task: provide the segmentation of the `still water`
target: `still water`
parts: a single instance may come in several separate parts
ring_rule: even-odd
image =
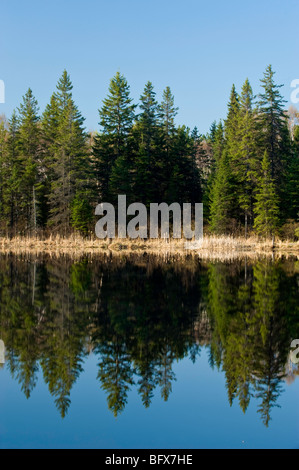
[[[291,340],[299,337],[299,262],[291,259],[262,259],[252,262],[246,259],[230,262],[202,261],[196,257],[159,257],[146,255],[89,256],[76,259],[61,257],[0,256],[0,448],[197,448],[299,448],[299,368],[289,360]]]

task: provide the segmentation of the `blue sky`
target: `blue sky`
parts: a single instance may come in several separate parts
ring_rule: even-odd
[[[239,89],[248,76],[256,94],[260,91],[259,82],[267,65],[271,63],[276,73],[276,81],[285,85],[282,92],[288,101],[291,93],[290,82],[299,77],[298,44],[299,1],[295,0],[206,1],[202,0],[152,0],[148,2],[141,0],[59,0],[1,0],[0,55],[0,79],[4,80],[6,88],[6,104],[0,104],[0,114],[5,113],[8,117],[18,104],[29,86],[38,100],[42,112],[49,99],[64,68],[70,73],[74,88],[73,93],[75,101],[86,120],[87,129],[98,130],[98,109],[107,93],[110,78],[118,71],[125,75],[130,85],[133,99],[137,102],[146,82],[152,80],[159,100],[164,88],[169,85],[172,89],[179,112],[177,119],[178,124],[185,124],[192,128],[196,125],[203,134],[208,130],[212,121],[225,117],[227,103],[232,83]]]

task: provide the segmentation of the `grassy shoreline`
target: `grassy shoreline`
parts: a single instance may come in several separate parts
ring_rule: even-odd
[[[179,240],[171,239],[167,240],[161,239],[134,240],[130,239],[119,239],[101,240],[93,238],[88,239],[73,235],[65,238],[58,236],[51,236],[44,240],[32,237],[20,237],[10,238],[0,237],[0,253],[5,254],[11,253],[20,254],[24,253],[33,254],[40,254],[44,253],[78,255],[87,253],[91,254],[112,253],[116,254],[123,253],[128,253],[175,254],[179,254],[183,256],[189,254],[193,254],[203,258],[231,258],[248,256],[248,257],[271,256],[294,256],[299,258],[299,242],[276,240],[273,249],[272,240],[260,240],[256,237],[251,237],[247,239],[242,237],[222,236],[205,236],[202,243],[198,246],[191,243],[190,247],[183,238]]]

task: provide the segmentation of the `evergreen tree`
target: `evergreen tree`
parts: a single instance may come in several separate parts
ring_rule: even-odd
[[[166,137],[166,148],[168,148],[170,139],[174,132],[175,128],[175,119],[177,112],[179,108],[174,106],[174,97],[171,92],[170,86],[167,86],[163,92],[162,101],[160,105],[160,117],[162,125],[162,128],[164,132],[164,136]]]
[[[273,70],[270,64],[266,69],[264,76],[261,82],[264,92],[259,94],[258,109],[258,118],[260,138],[260,144],[267,152],[270,162],[271,176],[276,183],[279,183],[284,160],[283,149],[284,137],[287,125],[285,113],[283,107],[285,101],[282,97],[279,90],[283,85],[276,85],[274,81],[275,72]]]
[[[131,132],[134,118],[136,105],[132,104],[132,98],[130,98],[130,88],[124,76],[117,72],[110,82],[108,97],[104,99],[102,107],[99,111],[102,130],[100,134],[95,137],[95,142],[93,148],[93,152],[96,163],[97,178],[102,200],[109,200],[112,192],[114,196],[118,194],[120,181],[129,179],[131,166],[129,161],[130,155],[128,144],[128,139]],[[110,180],[113,169],[118,159],[117,167],[113,177],[114,180],[112,184]],[[124,170],[124,175],[121,177],[122,170]],[[130,181],[129,186],[132,186]]]
[[[284,201],[284,205],[282,209],[286,217],[294,220],[299,221],[299,126],[295,126],[293,139],[292,146],[292,150],[290,153],[284,177],[284,183],[282,186],[282,196]]]
[[[230,169],[231,175],[230,181],[232,198],[230,208],[229,216],[231,219],[240,220],[239,202],[240,186],[234,170],[234,163],[238,154],[238,138],[240,119],[240,98],[237,92],[234,84],[233,84],[230,95],[227,117],[225,121],[224,131],[225,137],[225,146],[227,153],[228,164]]]
[[[202,145],[203,137],[199,135],[197,127],[195,127],[191,133],[191,144],[190,179],[189,201],[194,204],[202,199],[202,179],[205,183],[208,176],[209,170],[207,160],[207,155]],[[201,173],[199,172],[201,167]]]
[[[20,207],[19,203],[21,199],[21,182],[22,168],[19,156],[18,155],[18,147],[19,135],[18,131],[19,125],[17,114],[14,110],[9,121],[9,133],[7,141],[7,159],[5,175],[5,181],[3,186],[4,208],[4,213],[8,230],[10,236],[16,235],[20,214]]]
[[[40,204],[43,192],[43,177],[40,159],[40,132],[38,111],[39,111],[37,100],[34,97],[30,87],[24,96],[23,101],[18,109],[19,115],[18,140],[17,144],[20,168],[20,192],[22,195],[19,202],[23,220],[23,230],[30,231],[30,233],[36,233],[38,224],[42,217]]]
[[[194,203],[200,201],[201,196],[200,177],[196,159],[198,150],[197,148],[199,137],[196,132],[190,135],[190,130],[184,126],[179,126],[173,138],[173,156],[172,171],[168,187],[168,195],[170,202],[178,202],[181,204],[188,202]]]
[[[161,125],[161,135],[163,143],[161,150],[161,155],[162,159],[161,164],[161,170],[163,174],[163,179],[162,186],[165,193],[164,197],[166,201],[173,202],[171,195],[171,190],[169,187],[173,165],[173,147],[172,149],[173,138],[176,132],[175,119],[178,109],[174,104],[174,98],[168,85],[163,92],[162,101],[159,107],[159,117]]]
[[[240,98],[237,92],[234,84],[233,84],[230,95],[228,106],[228,110],[227,117],[225,121],[225,136],[227,143],[229,153],[233,155],[236,151],[235,146],[237,139],[236,140],[238,130],[239,122],[240,102]]]
[[[217,125],[215,130],[212,129],[213,134],[212,137],[212,150],[213,154],[212,169],[219,162],[222,156],[224,149],[225,145],[224,128],[224,127],[221,120]]]
[[[213,144],[214,144],[216,136],[217,128],[217,122],[215,121],[214,120],[210,127],[209,134],[209,139],[212,145]]]
[[[137,124],[135,129],[135,133],[138,144],[136,159],[134,181],[134,194],[137,199],[148,205],[150,203],[160,199],[158,190],[160,182],[159,180],[160,172],[159,164],[160,160],[159,150],[160,148],[160,139],[158,118],[159,116],[159,108],[156,100],[153,86],[151,82],[147,82],[144,89],[143,93],[140,98],[140,105],[141,112],[138,116]]]
[[[212,124],[211,131],[208,138],[210,142],[211,146],[211,153],[212,153],[210,166],[210,170],[204,185],[203,191],[203,202],[204,220],[209,222],[210,218],[210,213],[212,197],[212,190],[214,183],[216,172],[217,164],[218,166],[224,151],[225,144],[224,133],[224,129],[221,120],[216,126]]]
[[[61,231],[66,234],[75,219],[75,228],[78,228],[78,213],[83,217],[79,225],[88,223],[81,210],[76,212],[76,218],[72,214],[72,210],[76,205],[76,201],[83,200],[86,207],[92,202],[92,184],[91,163],[86,143],[87,136],[83,127],[84,118],[78,110],[72,98],[72,84],[69,76],[65,70],[58,82],[56,91],[52,97],[43,119],[43,125],[45,141],[49,143],[48,149],[50,160],[50,192],[48,196],[50,209],[49,214],[49,225]],[[90,219],[88,210],[85,216]]]
[[[231,228],[231,217],[230,219],[232,205],[234,200],[234,195],[232,190],[233,184],[231,170],[226,149],[222,154],[221,158],[216,167],[216,174],[211,191],[210,221],[210,227],[211,231],[217,234],[225,233],[227,231]]]
[[[6,128],[4,119],[0,119],[0,223],[1,221],[0,229],[3,223],[4,229],[6,226],[7,215],[6,212],[6,200],[5,196],[6,182],[7,148],[7,136],[8,132]]]
[[[278,200],[275,187],[271,173],[271,165],[267,153],[265,152],[262,162],[261,171],[261,175],[258,179],[256,194],[256,202],[254,205],[254,212],[255,216],[254,223],[254,228],[259,235],[274,237],[275,233],[276,233],[279,221],[279,217]]]
[[[258,161],[256,135],[256,116],[253,107],[254,98],[251,86],[248,79],[245,80],[240,97],[240,106],[238,130],[236,137],[237,151],[233,158],[233,163],[234,173],[239,184],[239,205],[241,210],[244,214],[245,228],[245,238],[247,237],[248,229],[248,221],[252,227],[253,219],[253,193],[256,182],[256,174],[258,167]]]
[[[42,133],[41,138],[43,158],[43,163],[46,175],[48,185],[52,182],[55,176],[53,164],[59,151],[58,131],[59,123],[59,112],[58,101],[55,94],[52,94],[49,105],[47,104],[41,120],[41,129]]]

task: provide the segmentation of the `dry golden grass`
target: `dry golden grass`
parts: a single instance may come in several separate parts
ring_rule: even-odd
[[[77,235],[73,235],[66,238],[60,236],[50,237],[44,240],[31,237],[0,238],[0,253],[12,253],[19,254],[23,253],[38,254],[42,253],[59,255],[60,254],[66,254],[74,256],[86,254],[113,253],[130,253],[135,252],[139,253],[166,254],[179,254],[183,256],[187,254],[193,254],[204,259],[231,259],[243,257],[256,257],[268,255],[273,256],[292,256],[299,257],[299,242],[276,240],[274,250],[272,244],[272,240],[260,240],[256,237],[251,237],[247,239],[241,237],[223,236],[205,236],[201,244],[190,243],[183,239],[148,239],[144,240],[140,239],[120,239],[100,240],[95,238],[89,239],[83,238]]]

